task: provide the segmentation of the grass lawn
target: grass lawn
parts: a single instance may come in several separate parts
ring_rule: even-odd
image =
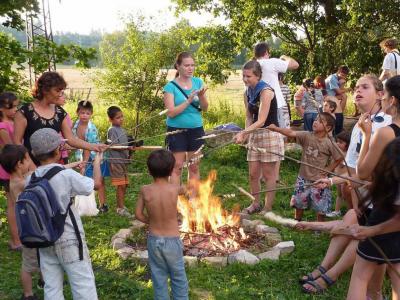
[[[345,299],[350,273],[346,274],[322,296],[308,296],[301,292],[298,278],[318,265],[322,258],[329,242],[329,238],[326,234],[302,233],[285,228],[280,228],[284,240],[294,240],[296,248],[293,253],[282,257],[276,262],[262,262],[255,266],[231,265],[221,269],[204,265],[187,270],[191,294],[190,299]],[[107,181],[108,200],[112,207],[107,214],[87,218],[83,220],[94,269],[99,299],[152,299],[152,286],[146,267],[129,260],[124,261],[115,254],[110,245],[110,239],[118,230],[129,226],[129,220],[115,214],[115,191]],[[212,168],[218,171],[215,193],[228,193],[235,192],[231,183],[235,183],[248,189],[247,166],[245,159],[245,150],[233,145],[216,151],[202,161],[201,168],[203,178]],[[19,272],[21,261],[20,254],[6,250],[9,237],[5,216],[5,200],[0,204],[0,217],[3,223],[0,229],[0,299],[18,299],[22,293],[19,281]],[[151,178],[147,175],[144,163],[136,162],[130,166],[130,172],[144,172],[139,176],[132,177],[127,196],[127,207],[133,211],[139,186],[150,182]],[[286,186],[294,183],[298,168],[295,163],[284,161],[281,168],[281,180]],[[285,216],[292,216],[292,210],[287,206],[291,191],[277,192],[277,199],[274,207],[277,212]],[[242,207],[249,205],[249,201],[243,198],[226,200],[225,207],[230,208],[239,201]],[[142,152],[136,155],[136,159],[145,161],[146,153]],[[67,299],[72,299],[67,285],[65,291]],[[313,219],[315,214],[307,213],[306,218]],[[43,292],[35,290],[41,297]],[[292,151],[291,155],[300,156]]]
[[[294,240],[296,248],[293,253],[282,257],[276,262],[262,262],[255,266],[237,265],[230,265],[222,269],[203,265],[193,269],[187,269],[190,288],[190,299],[289,299],[344,299],[347,292],[350,273],[346,273],[322,296],[309,296],[302,293],[298,282],[298,278],[314,269],[321,261],[329,243],[329,236],[324,234],[319,235],[295,231],[285,228],[280,228],[283,240]],[[112,249],[110,243],[111,238],[119,229],[129,227],[129,220],[115,215],[115,191],[107,180],[107,197],[111,208],[108,214],[83,219],[85,230],[93,264],[98,292],[100,299],[152,299],[152,286],[147,268],[130,260],[122,261]],[[229,146],[216,151],[202,160],[201,169],[202,178],[205,178],[210,170],[216,169],[218,173],[215,188],[215,194],[231,193],[236,192],[231,183],[234,183],[248,189],[247,167],[245,150],[235,146]],[[208,94],[210,109],[205,116],[206,128],[211,128],[215,125],[234,121],[243,126],[244,116],[242,100],[243,85],[238,75],[232,77],[226,86],[210,88]],[[5,199],[0,194],[0,219],[3,223],[0,227],[0,300],[18,299],[22,293],[19,278],[21,260],[20,253],[10,252],[7,248],[9,237],[5,214]],[[139,187],[152,181],[145,168],[146,152],[139,152],[134,158],[140,161],[130,164],[130,173],[142,173],[138,176],[132,176],[126,200],[127,207],[133,212]],[[277,192],[274,210],[281,215],[292,217],[293,211],[289,207],[289,200],[292,190]],[[297,164],[285,160],[281,166],[280,180],[285,185],[293,185],[299,168]],[[100,132],[104,134],[109,125],[105,111],[108,106],[100,101],[95,101],[94,121]],[[62,70],[72,88],[90,87],[79,72],[69,74],[67,70]],[[153,121],[146,126],[145,136],[161,133],[165,130],[159,119]],[[249,200],[242,198],[230,199],[224,202],[226,208],[231,208],[238,202],[242,208],[250,204]],[[132,128],[134,113],[125,110],[126,128]],[[65,107],[72,115],[76,108],[76,103],[69,102]],[[163,139],[145,142],[149,145],[163,145]],[[65,288],[66,299],[71,299],[68,284]],[[316,217],[309,211],[304,218],[312,220]],[[37,294],[42,297],[42,291],[35,290]],[[299,158],[299,153],[289,153]]]

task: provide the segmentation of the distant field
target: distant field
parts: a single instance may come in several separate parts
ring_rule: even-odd
[[[239,70],[237,73],[230,76],[227,83],[223,85],[210,86],[207,93],[210,104],[213,105],[221,102],[222,101],[234,107],[235,111],[241,111],[243,108],[243,95],[244,85],[241,79],[241,73]],[[58,66],[57,71],[63,75],[68,84],[68,89],[67,93],[82,93],[83,99],[87,94],[90,88],[91,89],[89,99],[93,101],[99,100],[96,93],[96,88],[92,81],[93,76],[98,69],[81,70],[68,66]],[[168,77],[171,79],[174,77],[175,71],[172,69]]]
[[[229,105],[237,112],[243,112],[243,97],[244,85],[241,76],[241,70],[237,71],[229,77],[227,83],[222,85],[210,85],[207,94],[211,106],[215,105],[219,106],[222,102],[225,105]],[[68,84],[69,93],[78,94],[81,98],[85,98],[90,88],[89,100],[95,102],[99,100],[96,93],[96,88],[92,82],[95,72],[99,70],[95,68],[87,70],[82,70],[69,66],[63,66],[58,66],[57,71],[63,75]],[[354,113],[354,107],[351,100],[351,96],[350,93],[346,111],[349,115]],[[174,78],[175,70],[170,70],[169,79]]]

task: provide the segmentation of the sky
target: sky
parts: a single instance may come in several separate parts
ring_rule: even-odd
[[[124,22],[120,20],[131,15],[136,16],[140,14],[146,16],[156,16],[156,25],[152,30],[158,30],[167,28],[175,24],[178,20],[174,15],[172,8],[174,7],[170,0],[60,0],[48,0],[50,4],[50,8],[53,33],[60,32],[74,32],[82,34],[87,34],[94,30],[99,30],[105,32],[110,32],[123,29]],[[224,22],[223,19],[215,19],[209,14],[204,13],[200,14],[187,12],[181,16],[188,19],[192,26],[200,26],[205,25],[210,22],[219,24]]]

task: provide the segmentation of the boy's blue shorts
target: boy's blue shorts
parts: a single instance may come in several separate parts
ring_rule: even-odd
[[[107,161],[103,161],[100,166],[101,172],[102,177],[106,177],[110,176],[110,172],[109,168],[108,163]],[[93,165],[91,157],[88,162],[88,165],[85,170],[84,176],[86,176],[92,178],[93,178]]]

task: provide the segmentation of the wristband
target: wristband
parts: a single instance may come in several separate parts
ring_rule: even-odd
[[[333,179],[331,178],[329,178],[330,184],[330,186],[333,186]]]

